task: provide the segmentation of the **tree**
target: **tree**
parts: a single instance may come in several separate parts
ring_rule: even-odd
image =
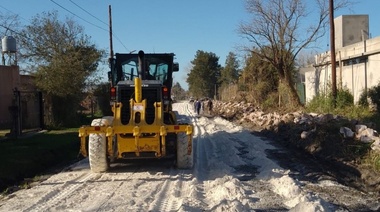
[[[296,67],[308,67],[315,63],[315,58],[314,56],[318,53],[314,51],[303,51],[301,52],[300,52],[297,58],[296,65]]]
[[[35,80],[36,86],[44,93],[45,105],[46,123],[54,126],[74,124],[77,119],[76,113],[79,107],[79,103],[82,98],[81,94],[85,89],[88,78],[94,74],[97,68],[104,51],[97,49],[95,45],[91,43],[90,39],[83,31],[83,27],[79,26],[74,20],[68,18],[64,21],[59,20],[57,12],[46,12],[38,15],[33,18],[30,25],[26,26],[22,31],[19,39],[23,48],[20,54],[25,59],[33,63],[30,64],[31,75],[35,76]]]
[[[10,36],[8,35],[15,36],[16,33],[17,35],[17,31],[20,25],[19,19],[18,15],[12,14],[4,14],[0,12],[0,37],[2,38],[5,36]]]
[[[247,91],[247,94],[252,101],[259,105],[263,103],[267,99],[269,94],[276,92],[278,92],[278,87],[279,79],[278,74],[274,66],[269,62],[260,58],[257,53],[251,53],[246,56],[245,60],[245,64],[242,71],[242,75],[240,79],[240,84],[241,90]],[[256,51],[264,51],[268,49],[261,50],[257,49]]]
[[[220,80],[222,85],[222,87],[227,86],[231,83],[235,84],[237,81],[239,77],[239,71],[240,73],[239,66],[239,61],[238,61],[236,56],[233,52],[229,52],[225,62],[225,67],[221,69],[221,76]]]
[[[218,86],[218,81],[220,77],[220,73],[221,67],[219,63],[218,64],[219,57],[216,56],[215,53],[198,50],[195,55],[195,59],[191,62],[193,66],[188,75],[187,82],[189,86],[189,92],[193,94],[194,96],[199,97],[213,97],[215,93],[215,87]]]
[[[255,54],[263,60],[270,62],[276,69],[280,79],[280,83],[284,83],[289,89],[291,93],[293,102],[298,105],[302,105],[300,101],[295,88],[292,73],[295,59],[301,50],[306,48],[324,35],[326,31],[326,26],[328,26],[329,7],[327,1],[315,0],[315,5],[309,3],[308,5],[301,0],[247,0],[246,9],[253,17],[252,21],[240,24],[239,29],[240,34],[248,40],[254,47],[247,46],[246,50],[250,51]],[[314,7],[317,11],[317,20],[309,25],[306,23],[308,14],[306,6]],[[340,8],[348,4],[348,0],[341,0],[336,4],[335,9]],[[269,51],[252,51],[252,49],[263,49],[269,47]]]
[[[111,87],[109,82],[101,82],[103,83],[99,83],[94,90],[93,95],[95,97],[97,104],[97,106],[103,116],[112,116],[113,114],[110,104],[111,95],[110,94],[110,87]],[[91,98],[91,93],[90,96]]]
[[[172,96],[173,100],[182,100],[186,99],[187,93],[181,86],[178,82],[174,84],[172,88]]]

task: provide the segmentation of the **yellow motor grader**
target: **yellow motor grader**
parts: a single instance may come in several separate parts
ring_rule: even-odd
[[[178,168],[191,168],[193,164],[192,142],[193,126],[189,124],[178,123],[176,115],[172,109],[171,91],[173,80],[172,72],[177,72],[179,69],[178,63],[173,62],[175,54],[171,53],[163,53],[145,54],[142,50],[137,53],[121,54],[116,53],[114,58],[111,52],[110,65],[111,71],[108,73],[110,82],[111,104],[113,115],[93,120],[90,126],[82,126],[79,130],[79,136],[81,141],[80,150],[83,156],[88,156],[91,169],[94,172],[104,172],[108,170],[110,163],[118,159],[155,158],[172,157],[176,159],[176,164]]]

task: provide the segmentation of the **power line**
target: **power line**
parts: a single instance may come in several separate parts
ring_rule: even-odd
[[[64,7],[53,0],[49,0],[58,6],[71,14],[80,19],[84,21],[89,24],[94,26],[105,31],[109,31],[108,30],[101,27],[86,20],[72,12]]]
[[[10,13],[11,13],[17,17],[19,17],[24,20],[28,22],[30,22],[28,20],[16,13],[8,9],[1,5],[0,6],[0,7],[9,12]]]
[[[74,13],[67,9],[61,5],[57,3],[53,0],[49,0],[51,1],[55,4],[71,14],[79,18],[87,23],[88,23],[101,29],[108,32],[108,30],[103,28],[84,19],[80,17]],[[82,7],[77,4],[71,0],[69,1],[79,8],[85,12],[99,21],[104,24],[108,26],[108,24],[103,21],[95,16],[93,15]],[[118,37],[117,35],[113,33],[113,35],[127,51],[129,51],[128,49]]]
[[[108,24],[103,21],[95,16],[93,15],[82,7],[77,4],[71,0],[69,0],[69,1],[82,10],[94,18],[98,20],[104,24],[108,26]]]
[[[93,15],[82,7],[77,4],[71,0],[68,0],[72,3],[79,8],[85,12],[99,21],[107,26],[108,26],[108,24],[100,19]],[[128,52],[129,50],[127,48],[115,33],[112,33],[112,34],[120,43]]]
[[[74,13],[75,12],[72,12],[68,9],[59,4],[53,0],[49,0],[64,10],[68,12],[78,18],[84,21],[89,24],[107,32],[108,32],[108,30],[100,26],[90,22]],[[69,1],[79,8],[102,23],[108,26],[108,24],[103,21],[95,16],[93,15],[82,7],[77,4],[71,0]],[[16,15],[26,21],[29,22],[29,21],[17,14],[1,5],[0,6],[0,7],[9,12]],[[126,50],[129,51],[128,49],[118,37],[114,32],[113,34],[113,38],[114,36]],[[16,34],[21,35],[20,33],[11,29],[10,28],[3,25],[0,25],[0,27],[2,27]]]
[[[0,23],[0,27],[6,28],[5,29],[10,31],[16,34],[23,36],[22,34],[16,31],[15,31],[8,27],[1,24]]]
[[[0,5],[1,9],[2,7],[3,9],[8,11],[9,12],[13,13],[13,12],[4,7]]]

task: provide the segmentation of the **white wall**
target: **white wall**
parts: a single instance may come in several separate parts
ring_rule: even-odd
[[[365,89],[366,78],[365,77],[365,68],[366,64],[364,63],[359,63],[361,64],[357,64],[346,66],[344,66],[342,72],[342,85],[338,84],[338,80],[337,82],[337,86],[341,86],[343,88],[347,88],[354,97],[354,102],[358,102],[359,99],[361,94]]]
[[[367,58],[367,62],[343,66],[342,69],[338,66],[336,67],[337,87],[347,88],[353,94],[355,103],[357,103],[363,91],[367,88],[367,89],[377,85],[380,83],[380,37],[371,39],[350,45],[336,50],[336,59],[338,63],[340,60],[345,61],[354,60],[360,58]],[[316,94],[325,92],[327,88],[331,87],[331,75],[330,52],[326,52],[315,56],[316,60],[316,65],[312,68],[307,68],[305,71],[305,80],[306,102],[310,101]]]

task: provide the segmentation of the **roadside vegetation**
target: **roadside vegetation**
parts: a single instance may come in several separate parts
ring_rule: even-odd
[[[311,158],[323,166],[326,173],[341,180],[345,181],[348,185],[353,186],[363,191],[380,191],[380,180],[378,176],[380,173],[380,151],[372,150],[371,146],[374,141],[370,142],[361,142],[357,137],[344,137],[340,132],[341,127],[346,127],[355,132],[357,124],[364,125],[379,132],[380,120],[380,116],[376,109],[376,105],[370,104],[354,104],[353,97],[347,90],[338,90],[337,101],[335,106],[330,93],[322,94],[318,95],[308,103],[302,107],[295,107],[290,104],[280,104],[281,100],[281,95],[286,95],[285,91],[273,92],[265,100],[265,95],[260,94],[260,91],[253,92],[239,91],[236,85],[231,87],[232,93],[227,90],[225,94],[227,101],[231,102],[246,103],[240,105],[250,105],[245,109],[235,110],[227,106],[236,104],[224,103],[227,107],[219,107],[215,112],[225,118],[243,125],[249,130],[258,135],[269,139],[290,150],[295,151],[301,155]],[[267,117],[278,114],[284,117],[290,117],[286,115],[309,113],[315,118],[309,119],[310,115],[305,115],[306,120],[312,120],[301,123],[295,123],[293,119],[289,121],[285,119],[274,125],[270,125],[268,121],[258,122],[251,122],[244,118],[245,111],[251,111],[258,115],[264,111],[263,121]],[[368,102],[374,102],[379,97],[368,95]],[[263,96],[262,101],[249,101],[249,99],[261,99]],[[379,85],[374,90],[378,89]]]
[[[359,104],[354,104],[353,95],[346,89],[340,89],[337,93],[336,105],[334,107],[334,101],[331,92],[326,94],[317,96],[308,103],[305,108],[307,112],[311,112],[324,114],[331,113],[329,114],[339,115],[350,119],[357,120],[361,123],[364,123],[379,132],[380,128],[380,115],[379,110],[380,102],[380,83],[378,85],[368,90],[368,92],[362,94],[358,103]],[[346,154],[349,154],[355,158],[358,163],[369,167],[380,173],[380,152],[372,151],[369,144],[357,142],[353,145],[350,145]]]
[[[61,171],[58,167],[62,169],[65,166],[77,160],[79,151],[79,142],[77,128],[72,128],[70,129],[65,129],[48,131],[44,131],[37,134],[19,138],[16,140],[2,140],[0,143],[0,171],[0,192],[6,193],[17,189],[21,182],[22,187],[27,188],[29,183],[31,183],[49,172]],[[53,170],[55,166],[58,170]],[[16,185],[13,187],[10,185]]]

